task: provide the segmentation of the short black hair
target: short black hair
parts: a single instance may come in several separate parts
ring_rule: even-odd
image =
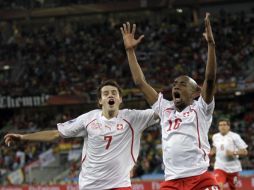
[[[226,122],[230,127],[230,119],[226,117],[222,117],[218,119],[218,124],[221,122]]]
[[[97,89],[97,102],[99,107],[101,108],[101,104],[100,106],[99,101],[101,98],[101,89],[105,86],[113,86],[117,88],[119,93],[120,97],[122,97],[122,93],[123,93],[122,89],[118,83],[114,80],[111,79],[109,80],[102,81],[102,82]]]

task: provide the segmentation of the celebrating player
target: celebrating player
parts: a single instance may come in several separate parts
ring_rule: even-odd
[[[213,36],[209,18],[209,13],[207,12],[205,20],[206,31],[204,36],[208,44],[208,59],[205,74],[205,79],[201,89],[193,79],[187,76],[180,76],[174,80],[172,92],[173,101],[169,101],[163,98],[162,93],[158,94],[146,81],[142,71],[137,61],[135,53],[135,47],[142,41],[143,35],[136,39],[134,38],[136,27],[135,23],[131,28],[129,21],[121,27],[121,31],[128,59],[129,64],[134,82],[144,94],[147,100],[154,110],[161,117],[162,135],[163,160],[165,167],[165,181],[161,185],[161,190],[169,190],[173,189],[184,190],[214,190],[218,189],[217,183],[211,174],[207,172],[209,161],[208,153],[210,152],[210,146],[208,140],[208,131],[212,121],[212,116],[215,104],[214,101],[216,74],[217,65],[215,51],[215,42]],[[193,99],[200,93],[201,95],[197,101]]]
[[[61,136],[65,138],[70,137],[82,136],[87,139],[86,146],[86,151],[82,160],[82,168],[79,177],[79,190],[103,190],[107,189],[120,190],[131,190],[130,172],[136,162],[140,146],[140,139],[142,131],[149,125],[153,125],[158,117],[152,109],[142,110],[131,110],[127,109],[119,110],[119,107],[122,102],[122,91],[116,82],[109,80],[100,85],[97,92],[98,96],[98,102],[101,107],[101,109],[91,111],[80,116],[73,120],[57,124],[58,130],[44,131],[35,133],[20,135],[22,134],[8,134],[4,137],[6,145],[10,145],[15,141],[21,140],[36,141],[50,141],[56,139]]]
[[[228,183],[231,190],[235,190],[238,179],[239,172],[242,170],[241,164],[239,160],[239,156],[245,156],[248,154],[247,149],[246,151],[247,146],[246,144],[238,134],[231,131],[230,130],[230,122],[228,119],[224,118],[220,119],[218,123],[219,133],[214,134],[212,139],[213,141],[213,146],[210,153],[212,157],[212,155],[216,154],[214,169],[215,177],[221,189],[222,190],[223,190],[223,184]]]

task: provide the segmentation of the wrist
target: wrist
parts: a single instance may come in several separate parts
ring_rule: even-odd
[[[125,49],[127,53],[129,52],[133,52],[135,50],[133,46],[132,48],[127,48]]]
[[[215,42],[208,42],[208,46],[213,47],[215,47]]]

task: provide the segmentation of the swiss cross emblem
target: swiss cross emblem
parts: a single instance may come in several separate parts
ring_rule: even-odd
[[[123,128],[123,124],[117,124],[117,130],[122,130]]]
[[[190,114],[190,112],[184,112],[183,115],[184,117],[188,117]]]

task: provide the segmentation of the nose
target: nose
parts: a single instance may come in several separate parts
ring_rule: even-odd
[[[114,96],[111,92],[108,97],[109,98],[113,98]]]
[[[179,90],[180,89],[178,85],[176,85],[172,88],[175,90]]]

